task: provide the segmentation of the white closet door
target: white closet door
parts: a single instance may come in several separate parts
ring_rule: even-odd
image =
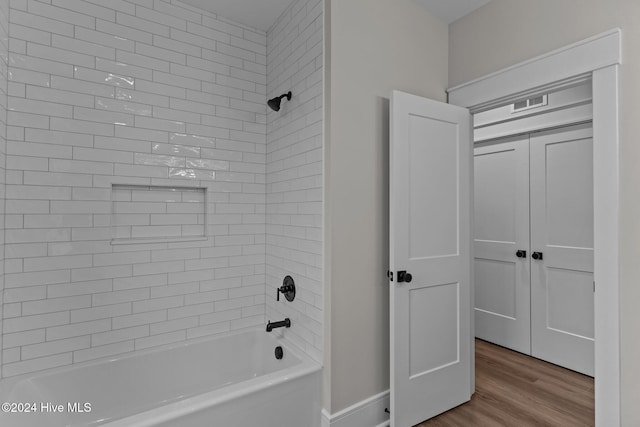
[[[531,241],[531,289],[532,355],[551,362],[588,375],[594,376],[594,308],[593,279],[593,157],[591,124],[584,124],[531,135],[530,143]],[[542,259],[536,259],[535,251],[541,253]]]
[[[488,144],[476,145],[474,150],[475,214],[474,269],[475,297],[475,336],[529,355],[531,350],[530,331],[529,206],[529,136],[525,136],[503,139]]]

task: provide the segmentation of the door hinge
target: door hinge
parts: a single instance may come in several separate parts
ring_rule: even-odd
[[[393,272],[389,270],[387,272],[387,276],[392,283],[393,281]]]
[[[593,291],[595,294],[595,281],[593,281]]]

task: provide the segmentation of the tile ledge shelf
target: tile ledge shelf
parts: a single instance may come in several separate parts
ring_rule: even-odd
[[[127,245],[142,244],[165,243],[185,242],[198,241],[206,241],[210,238],[201,236],[195,236],[191,237],[180,237],[172,238],[168,237],[148,238],[117,238],[111,239],[111,245]]]

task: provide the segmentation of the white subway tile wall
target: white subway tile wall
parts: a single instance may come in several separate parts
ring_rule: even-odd
[[[4,266],[5,242],[4,234],[5,222],[5,214],[6,174],[5,168],[6,160],[7,137],[6,130],[8,91],[8,60],[9,0],[0,0],[0,350],[2,349],[3,343],[2,331],[3,325],[3,318],[5,314],[16,308],[12,305],[7,309],[4,308],[4,278],[5,270]],[[3,361],[9,361],[16,360],[17,355],[15,350],[6,352],[0,351],[0,366],[2,365]]]
[[[6,252],[4,282],[2,375],[6,377],[265,323],[266,131],[266,34],[171,0],[72,1],[68,0],[10,0],[11,14],[5,0],[0,0],[0,49],[9,50],[9,75],[4,54],[0,53],[0,122],[7,115],[6,136],[0,133],[0,192],[5,193],[4,153],[6,144],[6,222]],[[112,188],[119,185],[207,188],[207,239],[112,245]],[[140,192],[138,201],[118,205],[118,221],[125,222],[131,237],[185,236],[202,235],[204,198],[196,190],[192,203],[155,203]],[[302,216],[316,221],[308,227],[313,237],[295,244],[304,258],[316,251],[319,222],[319,170],[315,174],[321,142],[312,129],[297,131],[311,148],[299,152],[316,160],[295,170],[316,183],[298,208]],[[300,341],[319,331],[320,296],[317,257],[310,262],[312,279],[301,280],[300,301],[310,302],[302,314],[312,316],[315,323],[301,322]],[[312,74],[302,83],[289,80],[297,86],[296,102],[306,111],[300,95],[314,99],[314,111],[321,103]],[[274,135],[291,132],[271,119]],[[273,151],[293,149],[272,141]],[[10,46],[4,45],[9,15]],[[305,2],[302,9],[317,14]],[[159,204],[167,210],[154,212]],[[281,162],[294,161],[283,155]],[[290,257],[300,266],[298,256]]]
[[[322,132],[323,106],[323,0],[299,0],[291,5],[268,32],[267,43],[267,93],[269,98],[292,91],[292,101],[283,100],[280,112],[268,111],[267,118],[267,295],[267,318],[275,322],[289,316],[293,324],[290,330],[279,330],[317,361],[322,362],[323,333],[322,242],[322,175],[323,155]],[[296,299],[291,303],[282,298],[276,303],[276,291],[287,274],[293,277],[297,287]]]

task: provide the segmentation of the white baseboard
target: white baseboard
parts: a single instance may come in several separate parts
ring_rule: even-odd
[[[328,414],[326,410],[323,408],[321,412],[321,427],[330,427],[330,414]]]
[[[385,427],[389,426],[389,415],[383,411],[389,407],[389,390],[368,398],[332,415],[323,409],[321,427]]]

